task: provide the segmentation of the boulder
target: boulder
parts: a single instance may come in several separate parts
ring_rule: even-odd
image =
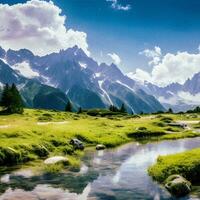
[[[82,142],[83,141],[81,141],[76,138],[70,140],[70,144],[74,147],[75,150],[84,150],[84,146]]]
[[[102,144],[98,144],[97,146],[96,144],[96,150],[103,150],[107,147],[106,146]]]
[[[60,156],[56,156],[48,158],[44,161],[44,164],[50,165],[51,164],[58,164],[59,163],[68,164],[68,159],[66,157]]]
[[[190,193],[191,191],[191,183],[187,180],[181,176],[179,175],[172,175],[168,177],[165,182],[165,186],[168,191],[173,195],[177,197],[181,197],[186,195]]]

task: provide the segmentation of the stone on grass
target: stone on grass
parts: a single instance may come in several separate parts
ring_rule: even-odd
[[[84,150],[84,146],[82,142],[83,141],[78,140],[80,139],[75,138],[70,140],[70,144],[74,147],[75,150]]]
[[[98,144],[97,146],[96,144],[96,150],[103,150],[107,147],[106,146],[102,144]]]
[[[53,156],[55,157],[51,157],[49,158],[44,161],[44,164],[50,165],[51,164],[57,164],[61,163],[64,164],[68,164],[68,159],[66,157],[60,156]]]

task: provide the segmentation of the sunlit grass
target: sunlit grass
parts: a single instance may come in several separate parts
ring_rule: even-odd
[[[177,139],[187,137],[196,137],[200,135],[200,133],[195,133],[178,128],[171,127],[165,122],[180,120],[194,120],[194,116],[186,115],[162,114],[164,115],[142,115],[141,117],[129,116],[117,116],[119,115],[104,117],[89,116],[85,114],[81,114],[44,110],[25,109],[24,115],[4,115],[0,116],[0,165],[11,165],[44,158],[53,155],[67,155],[71,156],[71,165],[79,166],[73,159],[75,156],[77,161],[81,155],[75,155],[73,148],[69,143],[70,139],[75,137],[84,142],[85,146],[93,146],[97,144],[103,144],[107,147],[113,147],[135,140],[150,140],[156,137],[157,140],[166,139]],[[200,120],[199,116],[195,114],[195,120]]]

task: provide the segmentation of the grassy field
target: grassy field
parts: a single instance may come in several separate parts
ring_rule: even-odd
[[[200,171],[200,148],[196,149],[195,149],[181,153],[176,154],[172,155],[162,156],[158,157],[157,162],[157,163],[150,167],[148,171],[151,176],[156,180],[160,182],[164,182],[169,176],[175,174],[179,174],[186,178],[188,180],[194,183],[199,183]]]
[[[196,121],[200,120],[200,116],[195,114],[185,115],[164,114],[160,115],[144,115],[140,116],[128,115],[110,115],[110,113],[106,116],[90,116],[86,114],[81,114],[43,110],[25,109],[24,114],[20,115],[15,114],[11,115],[0,115],[0,165],[2,166],[15,165],[21,163],[43,159],[49,156],[58,155],[68,155],[71,165],[78,166],[78,161],[80,157],[80,152],[76,151],[75,152],[69,142],[71,138],[77,138],[83,141],[86,146],[93,146],[97,144],[103,144],[107,147],[114,147],[121,144],[135,140],[140,141],[144,141],[170,139],[176,139],[188,137],[195,137],[200,136],[200,132],[193,130],[197,130],[199,126],[193,124],[189,124],[190,128],[186,130],[182,128],[169,126],[168,122],[177,121]]]

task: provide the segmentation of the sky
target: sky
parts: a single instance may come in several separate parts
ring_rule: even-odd
[[[200,0],[92,0],[54,0],[50,1],[34,0],[29,1],[21,0],[0,0],[0,18],[5,20],[0,20],[0,46],[13,49],[28,48],[36,54],[42,55],[70,47],[76,44],[84,50],[87,54],[95,59],[99,62],[114,63],[118,65],[121,70],[134,78],[142,81],[146,80],[153,83],[163,86],[175,82],[181,83],[181,84],[200,70],[200,57],[199,53],[200,35]]]

